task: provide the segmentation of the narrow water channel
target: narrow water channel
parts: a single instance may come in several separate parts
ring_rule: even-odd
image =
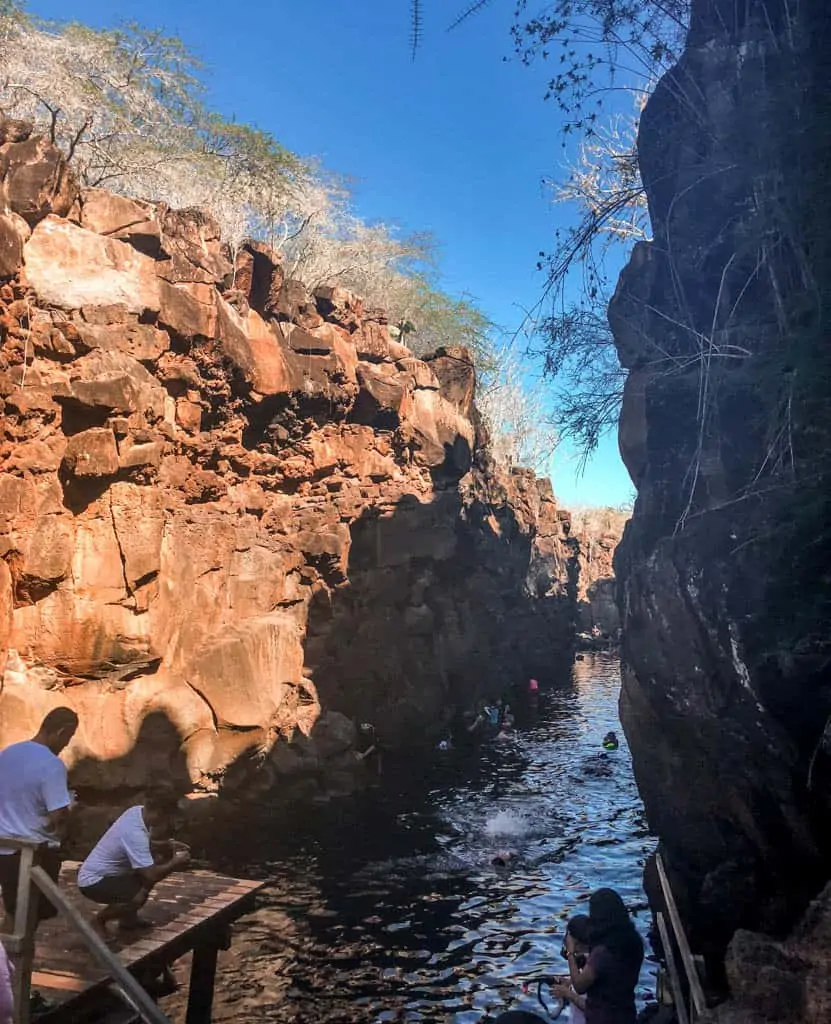
[[[523,993],[523,982],[566,969],[560,955],[565,918],[586,908],[588,893],[599,886],[614,886],[637,913],[635,919],[644,934],[648,921],[641,884],[642,865],[652,846],[617,717],[619,663],[608,655],[586,655],[562,688],[541,693],[537,712],[522,717],[515,742],[488,742],[470,754],[437,755],[431,762],[397,766],[360,797],[309,808],[292,820],[269,821],[267,814],[240,824],[237,834],[225,836],[209,854],[216,868],[269,881],[256,912],[237,924],[233,948],[223,958],[214,1020],[239,1024],[262,1021],[304,1024],[389,1021],[455,1022],[465,1024],[488,1020],[507,1007],[539,1009],[534,992]],[[495,850],[515,850],[517,865],[503,870],[490,864]],[[622,745],[615,754],[603,754],[600,741],[609,728],[617,730]],[[640,999],[653,988],[652,964],[645,960]]]

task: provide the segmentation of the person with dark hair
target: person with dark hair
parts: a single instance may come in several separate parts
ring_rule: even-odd
[[[592,894],[589,903],[589,935],[591,950],[585,965],[581,970],[575,945],[566,940],[566,949],[571,985],[577,994],[586,996],[585,1013],[586,1024],[636,1024],[635,992],[644,955],[643,943],[634,926],[620,894],[605,887]]]
[[[78,716],[71,708],[59,707],[49,712],[43,720],[37,734],[31,739],[11,745],[0,753],[0,835],[47,845],[38,854],[38,863],[54,881],[58,881],[62,863],[61,846],[67,828],[72,797],[68,789],[67,769],[58,756],[70,742],[78,728]],[[3,932],[13,932],[13,920],[16,909],[20,851],[3,846],[0,839],[0,886],[6,917],[0,928]],[[38,921],[54,917],[58,912],[39,890],[37,896]]]
[[[104,934],[108,922],[117,921],[121,930],[131,930],[143,925],[138,913],[155,885],[174,871],[184,868],[191,858],[188,849],[170,838],[178,803],[175,795],[167,791],[159,791],[148,795],[143,804],[134,806],[126,810],[104,834],[78,870],[78,887],[85,897],[104,906],[94,918],[94,926]]]

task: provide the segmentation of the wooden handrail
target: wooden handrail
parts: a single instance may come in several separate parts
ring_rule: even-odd
[[[41,867],[32,867],[31,878],[35,884],[79,933],[92,953],[122,991],[124,998],[139,1014],[147,1024],[172,1024],[168,1018],[79,912],[67,899],[58,886]]]
[[[0,847],[3,847],[15,850],[23,850],[25,849],[38,850],[48,845],[45,841],[34,841],[19,837],[2,835],[0,838]]]
[[[675,1011],[678,1018],[678,1024],[689,1024],[689,1017],[671,940],[666,925],[662,912],[656,912],[656,922],[663,949],[664,957],[667,966]]]
[[[697,968],[688,943],[661,856],[656,853],[656,866],[665,903],[688,983],[694,1011],[694,1017],[704,1015],[707,1009],[706,1001]]]

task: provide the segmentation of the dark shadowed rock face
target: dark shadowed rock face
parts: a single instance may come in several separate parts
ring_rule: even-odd
[[[777,931],[791,923],[827,872],[828,762],[819,756],[813,793],[807,791],[809,764],[831,708],[828,667],[830,542],[826,531],[829,416],[827,382],[827,341],[818,294],[828,294],[827,193],[814,191],[819,167],[827,167],[827,63],[828,24],[823,3],[802,5],[800,16],[766,22],[767,4],[694,2],[693,31],[680,64],[663,78],[643,113],[638,146],[656,240],[637,245],[608,311],[621,362],[630,371],[620,422],[620,449],[638,491],[634,514],[615,557],[624,632],[621,712],[651,825],[658,832],[696,944],[719,953],[736,927]],[[807,128],[795,131],[795,110]],[[790,232],[780,211],[787,205]]]
[[[60,703],[77,708],[82,724],[69,752],[75,784],[88,792],[131,793],[161,773],[205,791],[313,786],[322,768],[346,778],[355,768],[353,714],[374,723],[385,744],[422,743],[443,727],[454,700],[466,704],[533,673],[543,680],[572,646],[577,555],[549,485],[522,470],[503,476],[489,466],[477,438],[473,364],[466,349],[443,349],[427,364],[391,338],[386,318],[343,288],[321,288],[312,296],[300,281],[285,280],[279,257],[258,243],[244,247],[232,268],[210,217],[75,187],[59,152],[22,126],[4,122],[0,126],[0,505],[0,745],[32,735],[44,713]]]

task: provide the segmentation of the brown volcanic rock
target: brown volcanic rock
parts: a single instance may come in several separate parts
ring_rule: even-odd
[[[50,213],[65,217],[71,208],[78,194],[77,184],[60,151],[43,137],[35,136],[0,144],[0,207],[19,215],[32,227]],[[10,130],[13,138],[21,134],[20,130],[15,131],[13,122]],[[8,137],[9,128],[2,133]]]
[[[499,688],[518,671],[543,677],[569,649],[574,620],[573,552],[552,496],[533,475],[487,478],[479,464],[470,406],[474,379],[466,362],[462,375],[446,373],[447,352],[428,366],[390,338],[379,313],[364,321],[359,300],[340,289],[321,290],[315,300],[299,282],[285,281],[278,261],[263,246],[247,246],[237,264],[237,292],[223,292],[230,279],[214,224],[193,210],[179,214],[95,191],[85,193],[74,223],[52,215],[39,222],[24,247],[24,268],[1,295],[4,435],[0,447],[0,637],[9,652],[0,692],[0,745],[32,733],[44,712],[62,702],[77,708],[83,723],[69,754],[77,784],[113,791],[140,789],[159,772],[209,790],[278,784],[289,775],[311,785],[327,764],[343,766],[355,733],[343,714],[369,718],[392,744],[426,740],[445,724],[451,706]],[[37,326],[37,341],[22,364],[30,315]]]
[[[0,214],[0,279],[13,277],[19,270],[23,262],[23,247],[30,234],[29,228],[23,218],[13,213]]]
[[[158,256],[162,249],[160,224],[154,215],[155,211],[151,204],[142,204],[122,196],[118,196],[101,189],[86,189],[80,194],[81,205],[80,226],[100,235],[112,237],[127,242],[140,251],[151,256]]]
[[[137,252],[126,243],[103,237],[54,216],[49,216],[38,224],[24,248],[24,257],[27,280],[43,304],[69,310],[90,306],[122,305],[130,313],[159,312],[159,285],[153,260]]]

